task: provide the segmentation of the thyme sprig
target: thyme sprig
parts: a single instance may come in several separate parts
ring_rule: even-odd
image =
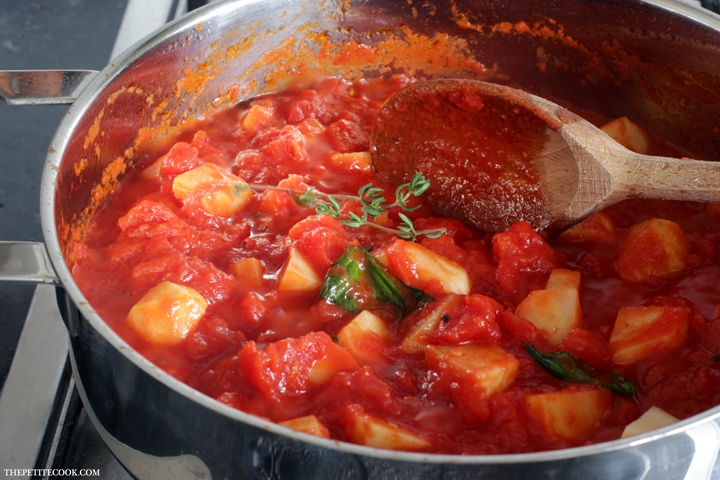
[[[445,228],[416,230],[412,220],[405,214],[398,211],[400,223],[395,229],[373,221],[396,207],[405,212],[411,212],[420,207],[408,205],[411,198],[421,196],[430,186],[430,182],[419,171],[406,183],[400,185],[396,188],[394,201],[387,203],[383,188],[376,187],[371,183],[360,188],[357,195],[339,194],[328,194],[311,187],[303,191],[261,184],[249,184],[238,185],[238,189],[249,188],[255,191],[275,190],[287,192],[298,205],[309,208],[315,208],[316,213],[330,216],[339,220],[345,225],[352,228],[367,226],[396,235],[401,238],[416,241],[418,237],[423,236],[430,238],[436,238],[445,233]],[[342,201],[351,201],[359,204],[361,214],[354,211],[344,212],[341,205]]]

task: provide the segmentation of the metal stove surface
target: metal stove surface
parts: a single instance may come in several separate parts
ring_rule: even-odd
[[[0,478],[68,478],[81,472],[98,478],[123,480],[132,478],[106,448],[82,407],[75,389],[67,357],[68,344],[65,327],[60,319],[52,286],[14,285],[0,284]],[[54,0],[49,2],[0,0],[0,69],[54,69],[71,68],[100,69],[119,53],[146,34],[177,16],[212,0],[120,0],[97,2],[82,0]],[[12,107],[0,106],[0,240],[42,241],[39,214],[39,181],[48,143],[66,109],[62,107]],[[702,460],[687,472],[686,479],[707,478],[707,466],[715,463],[718,452],[708,451],[692,460]],[[676,0],[683,3],[720,12],[720,0]],[[716,464],[711,479],[719,471]],[[694,445],[703,445],[699,438]]]

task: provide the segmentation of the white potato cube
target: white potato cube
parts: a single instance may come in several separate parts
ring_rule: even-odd
[[[561,288],[569,288],[579,290],[581,282],[581,273],[578,271],[561,268],[557,268],[552,270],[546,285],[546,289]]]
[[[430,345],[425,350],[426,364],[450,384],[458,383],[473,391],[478,396],[484,394],[488,396],[504,390],[513,384],[519,367],[519,362],[512,354],[507,352],[498,345],[492,343],[488,344],[442,345]]]
[[[397,239],[376,258],[381,258],[381,263],[385,264],[398,278],[406,284],[425,291],[429,288],[439,289],[441,293],[453,293],[465,295],[471,291],[471,280],[466,270],[456,262],[421,245],[414,242]]]
[[[347,407],[348,420],[345,426],[346,433],[351,441],[358,444],[377,448],[395,450],[420,450],[430,446],[431,442],[423,438],[411,430],[377,417],[366,412],[360,405],[355,404]]]
[[[677,422],[679,419],[671,415],[658,407],[653,406],[636,420],[627,425],[620,438],[624,438],[645,433]]]
[[[207,301],[196,291],[189,287],[165,281],[152,288],[132,307],[127,317],[128,324],[140,335],[151,343],[171,345],[179,343],[193,330],[204,315],[208,306]]]
[[[649,133],[626,117],[620,117],[602,126],[601,129],[618,143],[622,145],[626,148],[632,151],[643,154],[649,154],[650,150],[651,140]]]
[[[216,182],[224,181],[225,177],[225,172],[215,164],[207,163],[197,167],[186,171],[178,175],[173,179],[172,188],[173,193],[178,200],[182,201],[194,190]]]
[[[558,238],[563,240],[577,243],[582,242],[592,242],[596,244],[611,244],[615,242],[617,235],[615,223],[607,213],[601,211],[594,214],[577,224],[562,232]]]
[[[184,202],[191,194],[199,195],[199,203],[201,208],[212,215],[228,218],[239,212],[249,203],[253,196],[253,192],[248,188],[241,188],[247,184],[240,178],[221,167],[211,163],[206,163],[200,166],[185,172],[175,177],[172,184],[172,190],[177,199]]]
[[[390,333],[388,328],[380,317],[368,311],[362,311],[337,333],[338,344],[350,352],[361,364],[368,365],[373,365],[383,361],[383,352],[388,345],[388,340]]]
[[[632,364],[650,356],[668,353],[682,346],[686,342],[689,320],[689,312],[681,307],[643,306],[620,307],[610,338],[610,345],[613,350],[613,362],[620,365]]]
[[[313,267],[295,245],[290,248],[288,260],[280,276],[278,286],[278,291],[285,292],[306,293],[308,292],[319,291],[322,285],[322,279]]]
[[[547,341],[554,345],[560,344],[572,328],[582,326],[582,309],[577,288],[572,288],[564,287],[532,291],[518,306],[515,314],[533,323],[543,335]]]
[[[161,167],[165,158],[166,157],[161,157],[155,161],[150,165],[144,168],[141,173],[141,177],[145,179],[160,179],[160,175]]]
[[[279,422],[279,425],[284,426],[293,430],[314,435],[325,438],[330,438],[329,430],[325,427],[315,415],[308,415],[310,416],[299,417],[288,420],[287,421]]]
[[[265,268],[261,260],[253,257],[247,257],[239,260],[230,265],[230,271],[236,279],[242,281],[243,285],[256,290],[262,286],[264,279]]]
[[[243,130],[257,133],[267,128],[279,125],[280,120],[275,115],[275,109],[273,105],[269,104],[262,104],[258,103],[251,106],[241,121],[241,126]]]
[[[571,441],[578,441],[590,434],[612,406],[612,394],[604,388],[588,388],[568,387],[563,390],[526,395],[523,402],[530,414],[549,435],[559,437]]]
[[[689,250],[689,241],[683,229],[676,223],[665,219],[653,218],[634,225],[629,231],[616,262],[618,272],[624,280],[640,283],[651,283],[664,279],[675,277],[684,271]]]
[[[359,152],[341,153],[337,152],[332,154],[330,158],[330,163],[335,166],[344,170],[357,170],[368,171],[372,170],[373,166],[371,155],[367,150],[363,152]]]
[[[422,317],[418,320],[413,317],[409,317],[402,321],[418,321],[415,325],[404,338],[401,344],[402,350],[409,353],[418,353],[423,351],[428,344],[430,335],[435,331],[442,318],[450,309],[459,304],[463,297],[459,295],[452,294],[444,297],[437,301],[427,305],[413,315]]]

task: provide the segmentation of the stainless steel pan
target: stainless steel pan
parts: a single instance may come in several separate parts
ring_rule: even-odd
[[[462,40],[464,51],[489,68],[486,76],[610,116],[624,115],[708,159],[720,160],[720,134],[714,129],[720,114],[720,19],[669,0],[517,0],[510,2],[486,0],[413,2],[405,0],[375,0],[304,2],[289,0],[238,0],[212,4],[175,21],[136,44],[98,74],[73,74],[73,81],[61,77],[60,86],[73,83],[72,92],[50,93],[74,102],[52,141],[42,179],[41,212],[45,244],[2,244],[0,264],[6,278],[57,283],[59,304],[71,339],[71,360],[81,397],[99,432],[117,458],[138,478],[281,478],[285,479],[544,478],[712,478],[720,439],[720,407],[646,435],[585,447],[544,453],[492,456],[427,455],[386,451],[330,441],[291,431],[221,404],[178,382],[135,352],[104,323],[79,291],[71,275],[73,242],[82,235],[88,221],[128,170],[135,167],[135,155],[149,136],[163,135],[187,119],[282,85],[294,69],[294,61],[313,62],[312,57],[297,52],[319,51],[320,41],[341,46],[353,41],[377,47],[382,39],[405,37],[404,25],[429,38],[445,33]],[[317,68],[327,74],[372,75],[403,66],[400,56],[385,65],[386,55],[379,62],[356,65],[315,62]],[[263,56],[271,50],[286,52],[285,56]],[[25,270],[26,256],[35,267]]]

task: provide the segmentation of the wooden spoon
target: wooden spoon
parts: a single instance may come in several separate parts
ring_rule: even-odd
[[[382,107],[372,131],[371,152],[375,168],[381,178],[393,184],[405,183],[417,172],[422,172],[432,183],[426,194],[432,208],[443,214],[459,219],[487,232],[505,231],[512,223],[523,220],[539,231],[551,233],[563,230],[602,208],[631,197],[694,201],[720,201],[720,163],[640,155],[622,147],[603,132],[577,115],[545,99],[520,90],[475,80],[443,79],[416,83],[398,92]]]

